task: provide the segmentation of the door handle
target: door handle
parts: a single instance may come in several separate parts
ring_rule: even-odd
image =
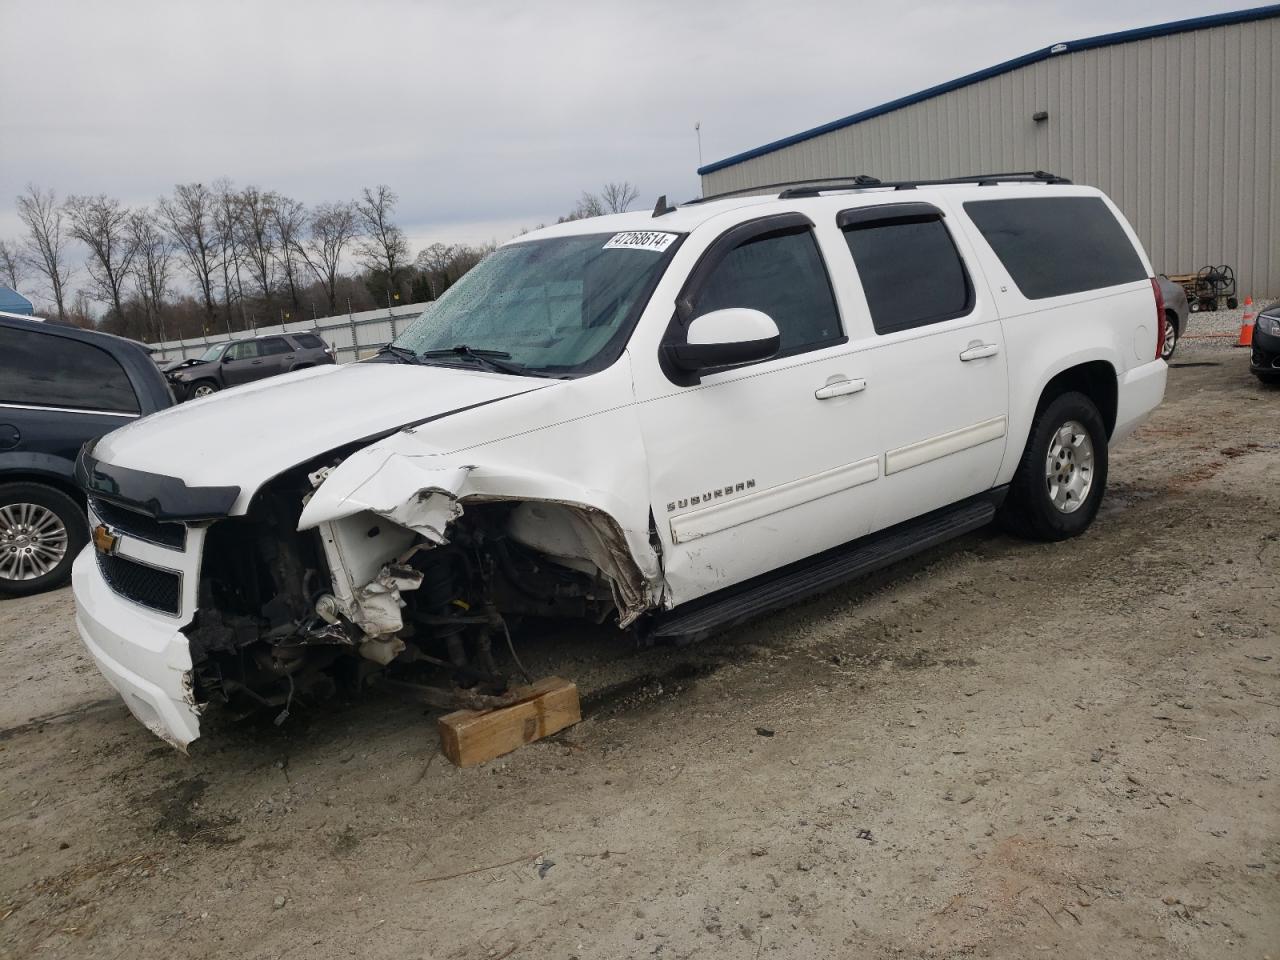
[[[815,398],[820,400],[859,393],[865,390],[867,385],[865,379],[858,379],[850,380],[846,379],[829,383],[815,391]]]
[[[964,362],[991,357],[999,353],[999,344],[993,344],[975,343],[963,351],[959,355],[959,359]]]

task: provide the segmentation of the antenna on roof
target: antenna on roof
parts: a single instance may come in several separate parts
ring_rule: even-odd
[[[668,205],[666,195],[661,195],[657,201],[652,214],[653,219],[675,211],[676,208]]]

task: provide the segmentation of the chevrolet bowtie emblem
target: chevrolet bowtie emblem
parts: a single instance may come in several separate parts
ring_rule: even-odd
[[[107,526],[100,524],[93,529],[92,538],[95,548],[100,552],[106,554],[112,554],[118,545],[119,539]]]

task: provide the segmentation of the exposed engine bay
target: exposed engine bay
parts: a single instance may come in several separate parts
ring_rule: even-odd
[[[505,705],[514,677],[500,670],[493,645],[504,644],[516,672],[523,672],[511,635],[511,625],[524,617],[567,618],[599,623],[615,617],[622,627],[635,621],[646,605],[637,599],[637,571],[623,569],[617,560],[626,544],[610,518],[585,506],[556,502],[477,497],[465,502],[439,488],[421,490],[409,503],[380,512],[364,510],[298,531],[304,506],[341,458],[289,470],[260,489],[247,514],[213,522],[207,530],[199,583],[198,612],[186,629],[193,665],[193,692],[197,703],[223,702],[243,709],[271,708],[281,723],[296,704],[360,690],[374,679],[409,684],[433,706],[482,708]],[[419,682],[429,674],[434,686]]]

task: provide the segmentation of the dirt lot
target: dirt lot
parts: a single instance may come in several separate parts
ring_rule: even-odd
[[[1085,538],[1055,547],[1017,542],[993,531],[970,537],[860,584],[691,649],[636,650],[615,637],[584,634],[525,647],[534,671],[574,677],[585,691],[586,720],[558,737],[477,769],[459,771],[438,755],[432,716],[390,693],[272,724],[215,719],[187,758],[136,724],[79,651],[68,592],[0,603],[0,948],[5,957],[587,958],[928,957],[1280,957],[1280,395],[1247,375],[1245,353],[1206,339],[1182,343],[1167,400],[1150,424],[1113,455],[1111,489],[1098,522]]]

